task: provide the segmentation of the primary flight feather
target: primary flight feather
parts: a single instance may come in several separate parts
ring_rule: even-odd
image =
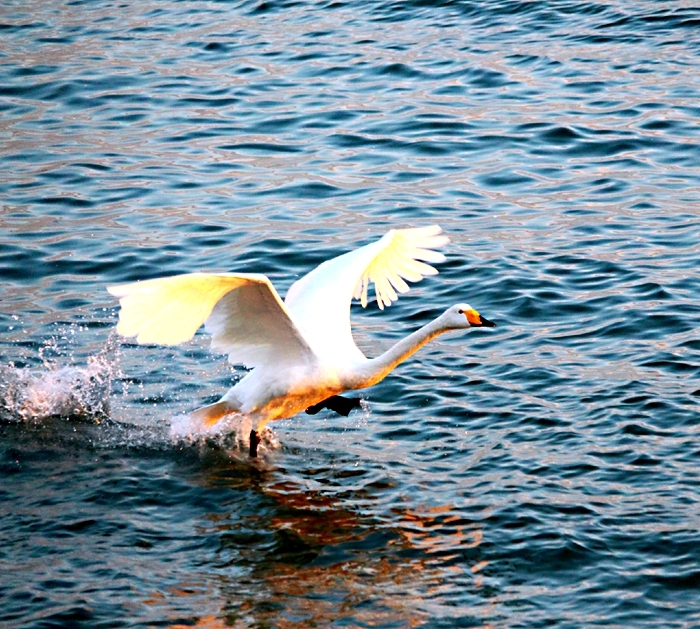
[[[121,308],[117,332],[140,343],[175,345],[191,339],[202,324],[212,336],[212,349],[228,354],[230,362],[253,368],[217,402],[190,414],[208,428],[229,413],[241,413],[252,418],[250,454],[255,457],[259,431],[268,421],[290,417],[303,410],[327,407],[345,413],[346,405],[333,399],[341,392],[372,386],[431,339],[446,331],[474,327],[496,327],[467,304],[457,304],[377,357],[368,360],[355,344],[350,329],[350,304],[355,297],[366,307],[369,283],[373,283],[378,305],[382,310],[410,288],[407,283],[438,273],[429,263],[441,263],[445,256],[433,250],[449,242],[437,225],[419,228],[392,230],[377,241],[323,263],[291,286],[283,302],[267,277],[260,274],[230,273],[220,274],[193,273],[108,287],[109,292],[120,299]]]

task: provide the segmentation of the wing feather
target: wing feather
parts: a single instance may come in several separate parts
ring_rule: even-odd
[[[395,289],[400,293],[407,293],[410,289],[409,285],[394,271],[390,268],[387,272],[387,277],[390,282]]]
[[[368,304],[368,286],[373,283],[377,302],[380,309],[390,305],[398,298],[398,294],[409,290],[408,282],[416,282],[428,275],[434,275],[438,271],[427,262],[438,263],[444,261],[444,254],[431,250],[446,245],[449,241],[438,225],[428,227],[392,230],[379,240],[358,249],[325,262],[292,285],[284,301],[315,352],[332,351],[336,357],[363,357],[353,342],[350,326],[349,314],[351,298],[358,298],[364,308]]]
[[[250,366],[288,359],[300,362],[314,355],[267,277],[259,274],[215,274],[193,273],[109,287],[109,292],[120,299],[121,308],[117,331],[125,337],[135,336],[138,342],[174,345],[190,340],[202,324],[206,322],[206,330],[212,334],[212,349],[228,354],[232,363]]]

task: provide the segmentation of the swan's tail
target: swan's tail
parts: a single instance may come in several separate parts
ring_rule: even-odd
[[[190,413],[189,415],[192,420],[207,429],[210,428],[226,415],[237,410],[226,401],[221,399],[221,401],[202,407]]]

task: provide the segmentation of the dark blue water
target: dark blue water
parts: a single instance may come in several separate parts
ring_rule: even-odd
[[[0,624],[9,627],[371,627],[678,627],[700,627],[700,12],[695,3],[659,0],[224,2],[15,0],[0,6]],[[372,356],[454,303],[467,301],[500,326],[441,337],[364,395],[366,408],[345,419],[326,412],[273,424],[278,445],[253,466],[229,439],[179,443],[168,436],[169,422],[225,392],[239,372],[208,352],[205,334],[181,348],[138,347],[113,336],[117,310],[107,284],[196,270],[266,272],[283,295],[293,281],[321,261],[379,237],[389,228],[439,223],[452,239],[437,277],[426,279],[388,310],[352,308],[358,344]]]

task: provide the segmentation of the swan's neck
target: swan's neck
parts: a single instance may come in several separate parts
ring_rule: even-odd
[[[438,318],[417,330],[400,341],[381,355],[373,359],[368,360],[357,373],[357,381],[352,388],[362,388],[371,386],[382,380],[399,364],[405,360],[434,338],[450,329],[443,324],[442,317]]]

